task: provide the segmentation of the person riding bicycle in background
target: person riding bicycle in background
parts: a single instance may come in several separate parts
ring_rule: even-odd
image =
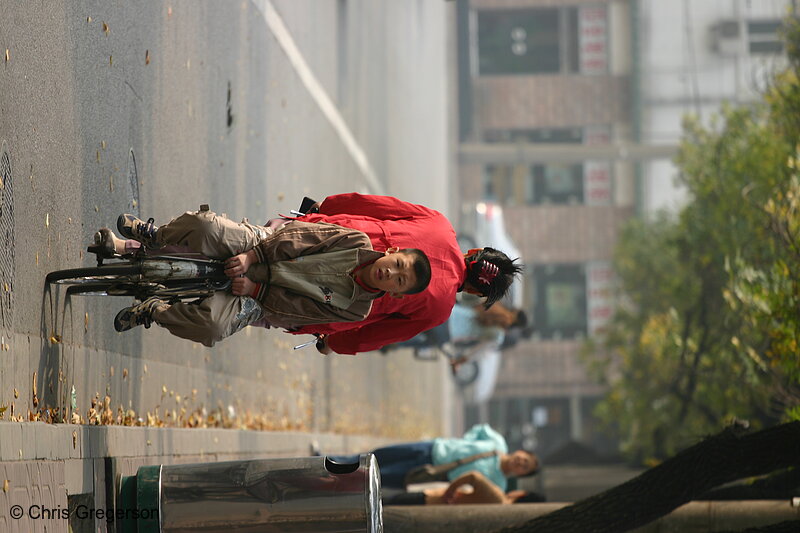
[[[475,249],[463,254],[458,246],[452,225],[441,213],[423,206],[406,202],[390,197],[346,193],[327,197],[319,206],[319,212],[306,215],[301,219],[308,223],[328,223],[362,232],[369,237],[373,250],[387,252],[397,249],[414,248],[421,250],[430,262],[431,280],[426,290],[401,298],[380,298],[373,300],[368,314],[363,320],[300,324],[288,328],[290,333],[323,335],[317,349],[324,353],[334,352],[348,354],[377,349],[384,345],[405,340],[446,320],[455,302],[455,296],[460,290],[486,297],[486,307],[490,306],[505,294],[522,267],[503,253],[491,248]],[[267,235],[269,228],[242,223],[251,230],[256,240]],[[124,241],[115,241],[117,251],[126,251]],[[279,218],[278,227],[287,222],[291,225],[299,222]],[[249,315],[249,323],[256,324],[258,320]]]

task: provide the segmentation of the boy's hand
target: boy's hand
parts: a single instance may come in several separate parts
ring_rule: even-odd
[[[231,289],[233,294],[239,296],[250,296],[254,290],[256,285],[255,283],[245,276],[241,277],[237,277],[232,279],[232,287]]]
[[[227,259],[224,264],[225,268],[224,272],[228,277],[235,278],[246,273],[251,265],[257,261],[254,250],[250,250],[250,251],[237,255]]]
[[[327,343],[327,335],[319,335],[316,345],[315,345],[317,349],[321,354],[326,355],[331,354],[332,350]]]

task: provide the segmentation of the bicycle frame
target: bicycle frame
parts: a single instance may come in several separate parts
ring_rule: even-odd
[[[47,277],[48,282],[69,285],[67,295],[133,296],[138,299],[143,300],[151,296],[158,296],[168,301],[174,301],[207,297],[220,290],[227,290],[231,283],[229,279],[224,273],[223,263],[198,254],[181,252],[156,255],[149,255],[142,251],[125,254],[107,254],[95,246],[90,246],[87,250],[97,255],[97,267],[82,268],[52,272]],[[115,260],[105,264],[105,259]]]

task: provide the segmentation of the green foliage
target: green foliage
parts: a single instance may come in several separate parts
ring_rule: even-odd
[[[622,434],[623,450],[633,459],[646,462],[667,457],[700,436],[712,433],[732,417],[750,420],[755,427],[778,418],[797,419],[800,415],[800,174],[800,23],[790,21],[785,32],[792,68],[775,76],[760,105],[737,108],[725,106],[707,127],[689,116],[684,123],[684,137],[677,160],[681,181],[689,191],[691,201],[674,217],[662,214],[650,219],[633,219],[623,230],[616,253],[615,267],[620,279],[621,304],[602,343],[587,344],[585,355],[591,371],[609,383],[609,392],[596,413]]]

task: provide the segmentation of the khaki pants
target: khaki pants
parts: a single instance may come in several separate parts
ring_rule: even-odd
[[[233,334],[261,318],[263,314],[260,304],[255,300],[247,296],[236,296],[228,292],[217,291],[211,296],[197,302],[187,303],[181,302],[155,310],[152,317],[157,324],[167,329],[175,336],[201,343],[206,346],[211,347],[217,342]]]
[[[176,336],[197,342],[209,347],[261,318],[263,314],[260,304],[249,296],[236,296],[228,292],[218,291],[213,295],[198,302],[187,303],[181,302],[154,310],[153,320]],[[210,258],[225,259],[251,249],[274,231],[270,228],[252,225],[247,222],[235,223],[223,215],[218,215],[211,211],[185,212],[167,224],[159,227],[157,236],[160,243],[166,245],[185,246]]]

